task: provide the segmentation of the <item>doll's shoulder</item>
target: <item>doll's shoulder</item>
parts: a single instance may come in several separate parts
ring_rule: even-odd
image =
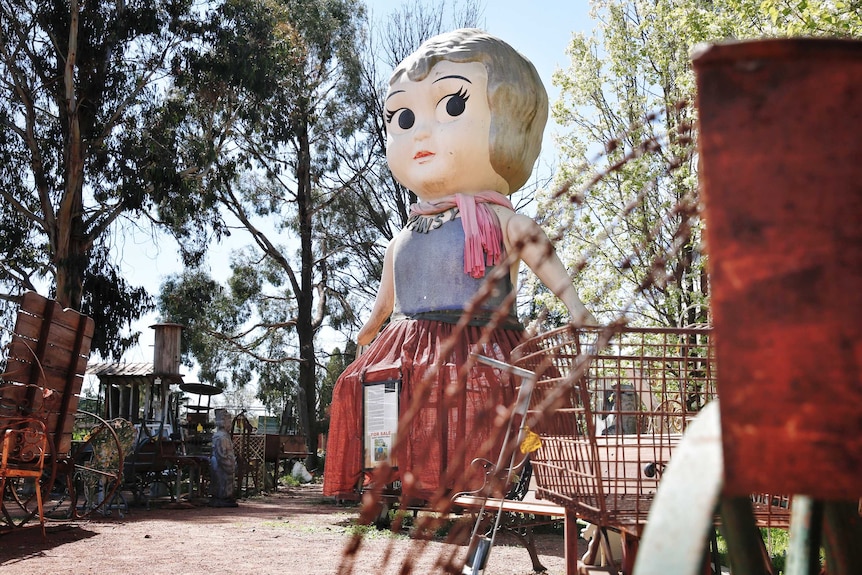
[[[496,215],[501,225],[505,229],[506,225],[512,217],[520,215],[514,211],[510,208],[506,206],[495,204],[489,205]]]
[[[495,206],[493,208],[497,216],[504,235],[508,238],[520,238],[530,234],[534,234],[539,227],[536,221],[529,216],[514,211],[504,206]]]

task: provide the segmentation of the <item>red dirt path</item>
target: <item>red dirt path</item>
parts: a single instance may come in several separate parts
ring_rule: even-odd
[[[467,547],[443,544],[439,538],[428,542],[371,530],[354,556],[345,559],[345,551],[355,529],[350,527],[360,512],[356,505],[339,505],[321,495],[320,486],[314,484],[290,489],[282,488],[274,494],[242,500],[237,508],[215,508],[196,506],[176,509],[155,506],[151,509],[133,507],[125,517],[100,517],[78,522],[49,522],[47,542],[42,541],[37,525],[0,535],[0,571],[3,575],[126,574],[132,575],[271,574],[398,574],[407,558],[414,574],[439,573],[444,571],[433,565],[440,554],[453,554],[462,561]],[[527,551],[510,536],[501,533],[491,553],[485,573],[489,575],[528,575],[533,573]],[[541,561],[550,574],[562,575],[565,571],[563,538],[559,533],[536,534],[536,542]]]

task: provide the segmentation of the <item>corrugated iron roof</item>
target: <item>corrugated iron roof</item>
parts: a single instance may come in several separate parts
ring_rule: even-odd
[[[101,384],[126,386],[131,385],[138,385],[153,384],[156,378],[160,377],[170,383],[182,383],[183,374],[154,374],[154,363],[131,363],[125,362],[115,363],[94,363],[87,366],[86,374],[97,376]]]
[[[132,386],[147,386],[153,384],[155,377],[153,373],[154,367],[154,363],[97,363],[88,365],[86,373],[97,376],[101,385]]]
[[[135,377],[148,376],[152,374],[154,370],[154,364],[145,362],[139,363],[124,363],[98,363],[88,364],[86,372],[89,375],[94,375],[100,377]]]

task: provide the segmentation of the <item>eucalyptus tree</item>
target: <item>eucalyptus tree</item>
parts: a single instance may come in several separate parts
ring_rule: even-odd
[[[325,365],[325,372],[318,380],[317,408],[319,425],[326,426],[326,413],[335,379],[356,354],[352,335],[374,298],[381,273],[383,254],[387,243],[407,221],[409,205],[417,199],[393,178],[386,163],[383,100],[389,75],[394,66],[417,48],[427,38],[454,27],[477,26],[480,12],[477,3],[472,0],[451,3],[414,0],[384,15],[369,14],[364,34],[357,34],[359,63],[359,85],[349,108],[353,113],[348,121],[340,120],[338,125],[355,127],[355,131],[339,130],[336,138],[329,140],[332,165],[337,165],[339,169],[328,172],[328,189],[336,192],[321,196],[323,209],[315,210],[313,226],[316,253],[320,255],[319,269],[326,277],[325,324],[337,331],[345,340],[345,352],[335,351],[321,360]],[[261,383],[278,381],[266,371],[279,370],[278,366],[267,364],[261,373]],[[309,404],[308,417],[313,413]],[[262,395],[269,391],[261,388]]]
[[[168,142],[179,137],[198,142],[213,142],[208,150],[223,173],[234,176],[210,194],[230,224],[231,244],[248,243],[217,264],[220,269],[191,268],[163,283],[158,305],[163,318],[184,324],[185,362],[197,362],[200,378],[223,388],[256,380],[260,399],[274,409],[278,401],[294,403],[314,457],[321,411],[326,407],[318,396],[317,339],[323,327],[351,330],[357,322],[356,309],[366,305],[374,290],[364,291],[379,278],[379,262],[373,257],[381,239],[406,220],[406,202],[392,211],[379,182],[395,185],[385,168],[381,105],[382,90],[369,48],[364,8],[354,0],[260,0],[256,2],[225,2],[212,16],[204,37],[206,50],[199,50],[178,75],[170,97],[178,120],[175,129],[159,131]],[[229,275],[224,285],[213,277]]]
[[[704,254],[700,251],[702,223],[697,216],[698,184],[695,153],[696,121],[694,79],[690,64],[690,50],[698,43],[794,34],[851,35],[860,33],[860,2],[852,2],[839,9],[836,3],[825,0],[592,0],[592,16],[596,23],[591,35],[575,34],[567,50],[570,65],[553,76],[562,93],[552,112],[559,124],[570,129],[558,142],[563,160],[557,183],[562,195],[545,195],[540,211],[548,224],[556,226],[559,235],[558,248],[567,264],[579,271],[579,284],[585,287],[584,296],[605,319],[612,319],[625,309],[630,322],[653,325],[680,325],[708,322],[708,288]],[[536,301],[546,301],[538,287]]]
[[[123,330],[154,306],[144,288],[128,285],[119,269],[125,235],[142,232],[153,237],[157,228],[178,238],[186,264],[199,263],[211,239],[227,231],[216,197],[217,190],[230,184],[247,157],[231,138],[236,124],[261,126],[256,104],[269,86],[236,72],[252,70],[247,55],[233,54],[235,66],[220,68],[206,58],[215,40],[231,35],[219,18],[237,2],[198,4],[190,0],[163,0],[119,2],[0,0],[0,196],[2,251],[0,279],[4,298],[13,300],[25,289],[48,289],[60,303],[95,317],[97,329],[92,348],[103,356],[119,357],[138,337]],[[214,110],[222,97],[219,86],[244,81],[243,99],[209,115],[209,122],[190,130],[186,119],[202,109]],[[195,84],[202,76],[214,81]]]
[[[124,218],[145,220],[176,189],[164,185],[157,190],[148,176],[151,161],[138,124],[161,105],[157,83],[170,72],[171,59],[188,36],[189,4],[180,1],[116,3],[4,0],[0,2],[0,199],[0,250],[0,298],[15,302],[23,290],[49,290],[63,306],[81,310],[95,318],[97,329],[92,348],[100,352],[118,355],[135,340],[119,331],[153,305],[143,288],[128,285],[119,274],[112,252],[112,233]]]
[[[212,198],[231,225],[231,234],[247,238],[248,245],[220,264],[220,272],[230,270],[227,288],[213,287],[208,276],[182,275],[165,283],[159,303],[164,317],[187,322],[192,354],[201,366],[201,377],[223,386],[256,378],[264,387],[293,374],[287,363],[295,363],[298,414],[314,460],[317,450],[316,336],[323,327],[343,315],[344,302],[332,288],[333,276],[347,265],[337,246],[333,247],[332,212],[337,207],[349,213],[351,206],[342,204],[357,176],[338,154],[336,143],[350,139],[362,121],[359,93],[359,43],[363,37],[364,8],[354,0],[265,0],[246,2],[226,1],[216,16],[208,46],[177,82],[176,100],[184,113],[181,130],[197,134],[228,134],[216,144],[219,164],[229,164],[235,176],[228,184],[213,190]],[[209,284],[209,293],[229,305],[216,305],[213,312],[193,308],[170,294],[184,292],[184,284],[202,282]],[[230,132],[219,127],[229,123]]]
[[[343,352],[338,346],[330,352],[323,376],[321,379],[319,388],[320,400],[320,408],[318,412],[318,417],[321,421],[321,428],[328,432],[329,420],[329,407],[331,404],[333,391],[338,378],[354,359],[356,355],[356,344],[352,341],[348,341]]]

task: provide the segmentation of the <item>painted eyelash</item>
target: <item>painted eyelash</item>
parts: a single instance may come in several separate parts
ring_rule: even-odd
[[[447,98],[458,97],[465,101],[469,100],[470,95],[466,86],[462,86],[460,90],[456,93],[447,94],[447,95],[441,98],[438,102],[438,104]]]
[[[470,96],[466,86],[462,86],[460,90],[456,93],[450,94],[446,97],[456,96],[460,98],[465,102],[469,100]],[[398,110],[391,111],[389,110],[385,110],[384,117],[386,124],[391,123],[391,122]]]

